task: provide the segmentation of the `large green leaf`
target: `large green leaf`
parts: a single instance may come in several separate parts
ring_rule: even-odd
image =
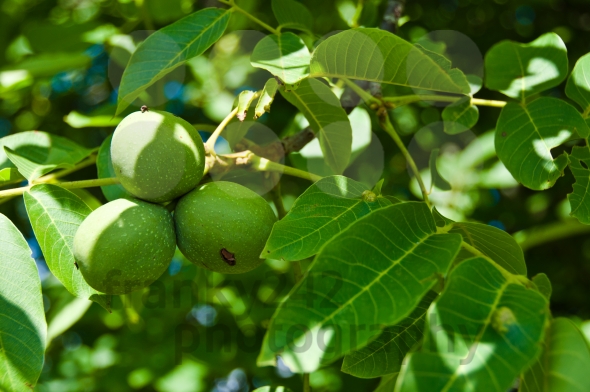
[[[85,148],[66,138],[39,131],[28,131],[11,135],[0,139],[0,169],[17,167],[20,173],[30,181],[34,180],[47,173],[58,168],[67,168],[72,167],[77,163],[92,153],[92,150]]]
[[[333,176],[323,178],[308,188],[295,202],[287,215],[275,225],[260,257],[266,258],[283,259],[289,261],[302,260],[316,254],[324,243],[339,233],[355,221],[375,210],[391,204],[388,199],[374,195],[370,199],[366,197],[368,190],[364,185],[346,177],[340,176]]]
[[[568,79],[565,92],[568,97],[580,105],[585,114],[590,114],[590,52],[580,58],[575,65],[573,70]]]
[[[527,44],[523,44],[507,40],[501,42],[495,45],[485,54],[485,85],[490,89],[499,91],[510,97],[518,99],[524,102],[527,97],[558,85],[566,78],[568,71],[567,49],[560,37],[554,33],[548,33]]]
[[[287,28],[300,30],[308,32],[312,32],[313,22],[313,17],[308,9],[300,2],[292,0],[272,0],[272,10],[281,28]]]
[[[361,349],[345,356],[341,371],[362,378],[372,378],[390,374],[398,374],[405,356],[412,348],[422,340],[425,323],[426,312],[434,299],[439,295],[431,290],[424,297],[410,315],[395,326],[386,327],[379,337]]]
[[[114,168],[112,163],[110,149],[112,139],[112,135],[109,135],[103,142],[100,147],[98,152],[96,165],[97,167],[98,178],[112,178],[116,176]],[[108,201],[113,201],[113,200],[125,197],[131,197],[132,195],[126,191],[124,187],[120,184],[114,184],[116,185],[102,186],[101,189],[102,193]]]
[[[337,98],[328,86],[315,79],[304,79],[296,90],[285,91],[285,89],[280,90],[282,95],[292,104],[298,108],[308,121],[311,127],[319,139],[321,148],[327,163],[335,174],[341,174],[349,163],[352,146],[352,128],[348,117]]]
[[[287,299],[281,303],[270,322],[258,361],[259,366],[274,365],[279,354],[290,369],[297,372],[310,372],[364,346],[379,335],[383,327],[396,324],[407,317],[433,285],[446,273],[460,246],[461,236],[454,234],[437,234],[433,217],[425,203],[407,202],[379,209],[360,219],[325,244],[303,279],[292,291]]]
[[[584,336],[571,320],[564,318],[556,318],[552,322],[545,338],[543,353],[531,368],[526,372],[521,380],[520,392],[551,392],[555,391],[582,392],[590,391],[590,378],[587,374],[590,370],[590,350]]]
[[[514,276],[502,272],[485,259],[478,257],[461,262],[450,275],[444,291],[438,300],[434,302],[427,314],[427,329],[421,351],[409,354],[406,366],[402,367],[396,390],[401,392],[442,391],[476,391],[505,392],[538,353],[549,311],[547,300],[535,290],[525,288]]]
[[[421,89],[452,93],[467,94],[471,91],[466,78],[459,69],[451,69],[450,62],[443,57],[432,53],[414,45],[384,30],[368,28],[359,28],[342,32],[327,39],[320,44],[314,52],[311,61],[311,77],[334,77],[373,81]]]
[[[137,49],[133,54],[123,74],[118,95],[117,115],[127,107],[147,88],[179,66],[183,65],[186,61],[201,54],[219,39],[227,27],[232,11],[216,8],[206,8],[179,20],[165,27],[148,37]]]
[[[570,169],[576,181],[573,185],[573,192],[567,196],[571,206],[571,215],[577,218],[581,223],[590,224],[590,148],[586,146],[581,147],[575,146],[568,157]]]
[[[449,134],[456,134],[461,133],[470,129],[476,124],[479,118],[479,111],[477,106],[471,104],[471,97],[465,97],[460,100],[446,107],[445,108],[442,113],[442,118],[444,122],[444,131]]]
[[[40,281],[36,265],[31,256],[31,250],[22,235],[7,217],[0,214],[0,366],[0,390],[17,392],[24,391],[31,391],[38,379],[42,369],[46,340],[46,323]]]
[[[73,253],[73,241],[75,233],[82,222],[92,211],[80,198],[71,192],[56,185],[42,184],[34,186],[24,194],[24,201],[33,230],[38,241],[48,266],[55,277],[60,280],[69,292],[78,297],[93,300],[108,309],[110,305],[110,297],[101,294],[88,285],[75,265],[75,259]]]
[[[554,159],[550,151],[565,142],[573,135],[587,137],[590,131],[584,120],[576,109],[564,101],[555,98],[543,97],[524,105],[509,103],[503,108],[497,123],[495,138],[495,146],[499,158],[516,180],[532,190],[543,190],[551,187],[562,174],[567,164],[567,156],[563,154]]]
[[[307,47],[301,38],[291,32],[287,32],[280,35],[269,35],[258,42],[253,51],[251,57],[251,64],[255,67],[265,69],[277,77],[284,83],[292,85],[297,83],[309,75],[310,54]]]

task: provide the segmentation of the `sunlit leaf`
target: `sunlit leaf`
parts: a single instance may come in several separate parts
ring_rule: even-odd
[[[581,223],[590,224],[590,150],[588,146],[581,147],[575,146],[568,157],[570,169],[576,181],[573,185],[573,192],[567,196],[571,206],[571,211],[570,215],[576,217]]]
[[[258,42],[251,55],[251,64],[255,67],[265,69],[277,77],[285,84],[292,85],[297,83],[309,75],[310,54],[307,47],[301,38],[291,32],[281,33],[281,36],[273,35],[267,36]]]
[[[43,365],[44,354],[46,343],[46,323],[41,288],[41,284],[35,262],[31,256],[31,250],[22,235],[8,218],[0,214],[0,333],[0,390],[17,392],[26,391],[31,391],[39,378]]]
[[[258,360],[259,366],[274,365],[278,354],[294,372],[310,372],[364,346],[379,335],[383,327],[396,324],[407,317],[433,285],[445,274],[459,250],[461,236],[454,234],[438,234],[432,215],[425,203],[407,202],[379,209],[360,219],[326,243],[303,279],[291,292],[275,313],[268,328]]]
[[[133,54],[123,74],[118,94],[118,101],[117,114],[121,113],[129,105],[147,88],[173,70],[182,65],[188,60],[201,54],[217,41],[222,35],[227,27],[230,18],[231,12],[227,10],[216,8],[205,8],[159,30],[147,38],[137,49]]]
[[[332,176],[323,178],[308,188],[295,202],[286,216],[274,225],[272,232],[261,255],[264,258],[282,259],[290,261],[302,260],[316,254],[324,243],[339,233],[355,221],[375,210],[392,204],[388,199],[375,196],[372,202],[362,195],[369,190],[362,184],[343,176]]]
[[[91,116],[82,114],[76,111],[72,111],[64,117],[64,122],[74,128],[99,127],[115,127],[123,119],[119,117],[114,117],[111,115],[97,115]]]
[[[545,338],[543,353],[523,376],[521,382],[520,391],[527,392],[577,391],[582,392],[590,390],[590,380],[588,373],[590,366],[590,349],[583,335],[573,322],[565,318],[557,318],[552,321]]]
[[[538,353],[548,313],[547,300],[535,290],[526,288],[509,274],[505,274],[483,258],[478,257],[461,262],[452,272],[441,295],[428,310],[424,342],[420,351],[409,354],[408,359],[399,376],[396,390],[413,392],[483,390],[492,392],[505,392]]]
[[[292,0],[272,0],[272,10],[279,24],[283,28],[287,28],[300,30],[309,32],[312,31],[313,23],[313,17],[308,9],[300,2]]]
[[[568,160],[565,154],[554,158],[551,152],[552,149],[562,144],[573,135],[587,137],[590,132],[586,123],[577,110],[563,100],[547,97],[543,97],[524,105],[509,103],[503,108],[497,123],[495,138],[496,150],[499,158],[517,181],[527,187],[534,190],[543,190],[551,187],[560,176],[562,176]]]
[[[442,113],[442,118],[444,122],[444,131],[449,134],[457,134],[470,129],[477,123],[479,116],[479,111],[477,106],[471,104],[471,97],[465,97],[445,108]]]
[[[270,107],[273,101],[278,88],[278,83],[275,78],[269,78],[266,83],[259,99],[256,106],[255,111],[254,120],[260,117],[266,112],[270,112]]]
[[[557,33],[547,33],[527,44],[523,44],[507,40],[501,42],[495,45],[485,54],[485,84],[487,88],[501,92],[510,97],[525,101],[526,98],[560,84],[567,77],[568,69],[567,48]]]
[[[379,29],[365,28],[359,28],[339,33],[323,41],[314,51],[311,62],[311,77],[334,77],[373,81],[421,89],[452,93],[465,94],[470,93],[470,87],[464,75],[457,69],[451,69],[450,62],[439,55],[433,56],[429,53],[425,53],[421,47],[417,47],[393,34]]]
[[[82,222],[92,211],[83,201],[71,192],[56,185],[41,184],[34,186],[24,194],[25,205],[34,232],[48,266],[55,277],[60,280],[69,292],[78,297],[94,301],[109,310],[110,306],[110,297],[101,294],[88,285],[75,265],[75,259],[73,253],[73,241],[75,233]]]
[[[412,348],[422,340],[426,313],[432,301],[439,295],[431,290],[424,297],[410,315],[395,326],[385,327],[380,336],[364,347],[345,356],[341,371],[362,378],[372,378],[390,374],[398,374],[405,356]]]
[[[16,168],[5,168],[4,169],[0,169],[0,186],[4,186],[20,182],[24,180],[25,179]]]
[[[590,113],[590,53],[580,58],[575,65],[573,70],[568,79],[565,92],[568,97],[580,105],[586,115]]]
[[[292,104],[298,108],[308,121],[315,134],[318,136],[322,150],[327,163],[334,172],[333,174],[341,174],[348,165],[352,147],[352,130],[349,119],[338,99],[328,86],[315,79],[304,79],[296,90],[286,91],[281,88],[281,94]]]
[[[277,387],[269,386],[263,386],[265,387],[258,388],[253,391],[254,392],[291,392],[291,390],[289,388],[281,386],[275,386]]]
[[[238,98],[238,105],[237,118],[243,122],[246,118],[247,113],[252,103],[256,97],[256,93],[257,92],[253,91],[246,90],[241,92]]]

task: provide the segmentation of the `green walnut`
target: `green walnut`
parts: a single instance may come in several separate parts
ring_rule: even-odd
[[[149,286],[166,270],[176,250],[174,223],[170,212],[161,206],[135,199],[118,199],[102,206],[91,213],[82,223],[75,234],[73,248],[77,264],[86,282],[95,289],[106,294],[123,294]]]
[[[197,130],[187,122],[171,113],[156,111],[140,111],[131,114],[124,118],[115,130],[111,144],[111,157],[115,174],[125,189],[134,196],[141,199],[157,203],[169,201],[182,195],[195,188],[203,176],[205,161],[205,154],[203,142]]]
[[[260,256],[276,219],[274,212],[263,198],[249,189],[235,183],[219,181],[205,184],[182,197],[176,207],[174,215],[177,237],[177,244],[180,250],[191,262],[216,272],[228,274],[234,274],[247,272],[259,266],[263,261]]]

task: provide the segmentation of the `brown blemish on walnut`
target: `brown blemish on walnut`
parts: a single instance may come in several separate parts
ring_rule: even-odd
[[[229,265],[231,266],[235,266],[236,262],[235,255],[224,248],[223,247],[220,251],[221,256],[224,261]]]

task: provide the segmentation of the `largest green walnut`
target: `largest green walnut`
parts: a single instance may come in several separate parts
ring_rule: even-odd
[[[112,163],[116,176],[127,191],[136,197],[153,202],[162,202],[169,201],[186,193],[196,187],[203,175],[205,160],[205,154],[203,142],[197,130],[190,124],[184,120],[170,113],[150,110],[145,112],[135,112],[125,117],[117,127],[114,133],[111,144],[111,155]]]
[[[176,206],[174,217],[176,228],[178,249],[193,263],[217,272],[229,274],[243,273],[254,269],[263,262],[260,256],[276,219],[274,212],[262,197],[245,187],[235,183],[219,181],[203,185],[182,197]]]
[[[150,285],[165,271],[173,257],[176,247],[174,225],[170,212],[161,206],[134,199],[118,199],[102,206],[91,213],[82,223],[75,234],[73,246],[74,255],[81,273],[88,284],[95,289],[106,294],[124,294]]]

